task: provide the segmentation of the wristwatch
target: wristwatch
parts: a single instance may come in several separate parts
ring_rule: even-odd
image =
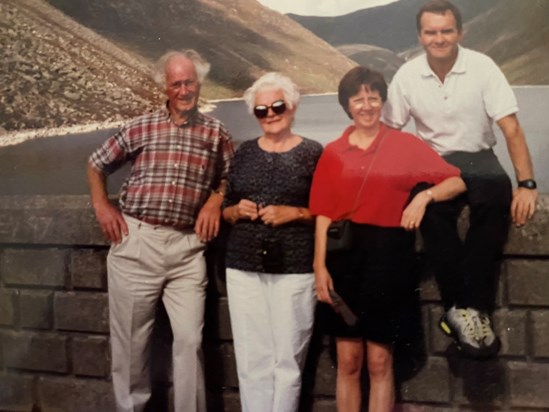
[[[525,188],[533,190],[537,188],[537,185],[535,180],[533,179],[525,179],[527,180],[518,181],[518,187]]]

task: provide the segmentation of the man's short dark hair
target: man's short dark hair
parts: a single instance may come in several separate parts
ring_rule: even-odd
[[[416,16],[416,24],[418,33],[422,32],[421,31],[421,18],[424,13],[431,13],[443,15],[449,11],[454,15],[458,32],[462,32],[462,18],[460,10],[453,4],[449,1],[445,0],[430,0],[421,7]]]
[[[378,92],[383,102],[385,102],[387,98],[387,84],[382,74],[381,73],[363,66],[357,66],[347,72],[340,81],[338,89],[338,100],[340,104],[349,117],[352,118],[348,109],[349,103],[349,99],[353,96],[359,93],[362,86],[365,86],[367,89]]]

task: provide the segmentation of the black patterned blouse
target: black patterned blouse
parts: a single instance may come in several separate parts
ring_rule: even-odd
[[[247,199],[262,205],[283,205],[308,208],[309,194],[313,174],[322,150],[321,144],[306,138],[298,145],[289,151],[280,153],[267,152],[261,149],[256,139],[243,142],[237,150],[230,167],[228,180],[229,184],[224,207],[235,205],[242,199]],[[313,273],[312,267],[314,248],[314,225],[298,222],[292,222],[276,227],[265,225],[259,218],[253,222],[246,220],[238,220],[231,230],[228,241],[225,267],[246,271],[266,273],[263,266],[262,252],[266,241],[281,244],[282,251],[280,260],[282,269],[279,273]]]

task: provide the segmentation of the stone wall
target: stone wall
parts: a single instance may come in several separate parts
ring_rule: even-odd
[[[96,224],[87,197],[82,196],[0,197],[0,411],[112,411],[113,405],[109,367],[108,317],[105,260],[107,246]],[[486,361],[465,360],[459,357],[450,341],[439,332],[436,325],[442,312],[435,284],[425,269],[422,274],[420,319],[423,333],[413,345],[398,350],[396,367],[398,380],[399,411],[549,411],[549,244],[549,195],[541,196],[535,221],[522,228],[512,228],[500,278],[494,322],[503,345],[498,359]],[[239,411],[238,391],[226,298],[219,263],[210,256],[210,285],[204,343],[209,405],[212,411]],[[304,381],[303,411],[334,411],[335,370],[330,340],[316,333],[312,343]],[[169,372],[170,331],[165,314],[160,307],[153,348],[154,411],[167,410],[171,394]]]

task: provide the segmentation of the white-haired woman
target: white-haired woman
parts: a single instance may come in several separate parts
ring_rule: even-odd
[[[255,115],[263,132],[261,136],[240,144],[229,170],[228,187],[223,215],[224,219],[233,225],[228,241],[226,259],[228,296],[240,389],[242,411],[297,411],[301,384],[301,375],[311,335],[316,301],[312,265],[314,250],[314,236],[313,219],[308,211],[309,192],[313,174],[322,149],[320,144],[293,133],[291,129],[299,99],[298,89],[290,79],[278,73],[268,73],[257,80],[244,94],[244,99],[251,113]]]

